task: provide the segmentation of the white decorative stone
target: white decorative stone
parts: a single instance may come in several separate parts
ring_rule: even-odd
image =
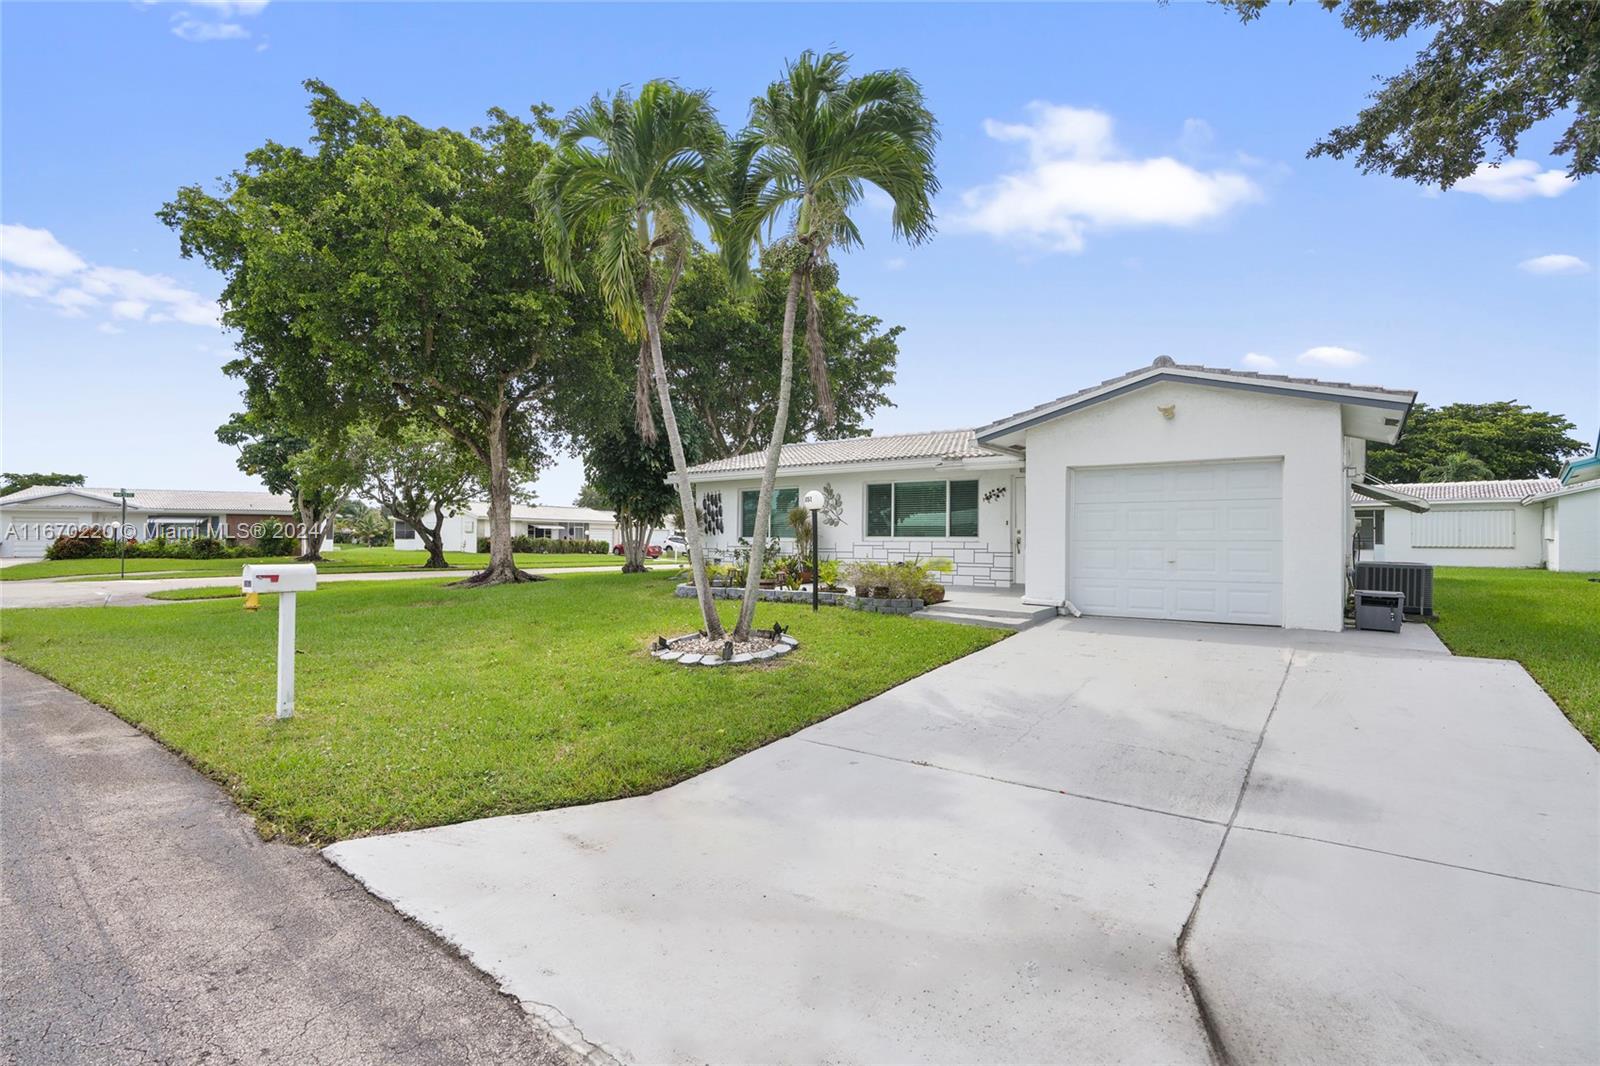
[[[670,662],[682,658],[683,654],[682,652],[668,650],[663,652],[658,652],[657,657],[663,661]]]
[[[780,655],[785,654],[792,650],[793,645],[780,643],[769,649],[774,655]]]
[[[736,655],[729,661],[733,664],[738,664],[750,662],[754,660],[754,656],[750,653],[741,653]]]
[[[793,646],[798,644],[798,639],[786,634],[779,637],[779,641],[784,644]]]
[[[703,657],[697,653],[684,654],[678,661],[682,664],[687,665],[692,665],[700,663]]]

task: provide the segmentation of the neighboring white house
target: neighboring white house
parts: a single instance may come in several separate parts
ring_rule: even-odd
[[[596,509],[569,506],[513,504],[511,516],[512,535],[562,540],[590,540],[616,544],[616,522],[614,514]],[[489,537],[488,505],[486,501],[472,501],[464,511],[448,513],[441,531],[444,551],[476,552],[479,537]],[[409,550],[423,550],[423,544],[409,524],[394,520],[395,548]]]
[[[1384,489],[1427,501],[1428,511],[1419,514],[1353,493],[1351,499],[1361,560],[1425,563],[1446,566],[1531,568],[1543,566],[1553,570],[1600,571],[1600,463],[1588,458],[1567,465],[1559,478],[1384,485]]]
[[[264,492],[136,489],[127,501],[128,534],[137,540],[209,536],[235,543],[253,543],[269,520],[297,526],[299,519],[289,497]],[[65,486],[35,486],[0,498],[0,557],[42,557],[54,538],[74,530],[95,527],[110,529],[122,522],[122,500],[113,495],[118,489]]]
[[[1076,608],[1086,614],[1252,623],[1329,630],[1342,628],[1354,526],[1348,486],[1363,477],[1366,441],[1394,443],[1415,400],[1414,392],[1177,364],[1164,356],[1147,366],[970,431],[912,434],[789,445],[782,448],[773,527],[784,536],[787,510],[807,491],[818,488],[838,500],[835,524],[823,521],[818,549],[828,558],[875,559],[943,556],[955,559],[954,585],[1022,586],[1027,602]],[[752,454],[695,466],[690,472],[713,548],[726,553],[752,530],[762,455]]]

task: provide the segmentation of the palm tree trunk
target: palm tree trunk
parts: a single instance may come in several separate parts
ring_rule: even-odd
[[[782,448],[787,429],[793,373],[793,346],[797,307],[803,279],[802,273],[798,270],[792,273],[786,299],[781,344],[781,377],[772,435],[770,439],[759,492],[755,528],[744,594],[734,636],[737,641],[748,640],[753,620],[767,541],[770,532],[771,502]]]
[[[657,393],[675,467],[674,472],[686,527],[685,531],[690,557],[696,593],[707,635],[713,638],[722,638],[725,634],[710,588],[703,544],[703,534],[688,473],[688,464],[673,406],[660,337],[660,325],[652,286],[646,286],[643,302],[646,329],[656,381]]]

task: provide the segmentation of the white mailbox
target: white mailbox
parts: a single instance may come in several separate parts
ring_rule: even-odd
[[[260,593],[278,593],[278,641],[276,717],[284,720],[293,716],[294,695],[296,609],[296,593],[316,590],[317,568],[312,564],[252,565],[243,567],[242,587],[246,595],[245,606],[247,610],[256,610]]]
[[[243,567],[243,588],[245,592],[266,593],[292,593],[315,590],[317,583],[317,570],[313,564],[280,564],[274,565],[256,564]]]

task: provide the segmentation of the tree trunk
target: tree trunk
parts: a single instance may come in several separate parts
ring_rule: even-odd
[[[298,559],[302,562],[318,562],[323,561],[320,551],[323,524],[317,509],[301,500],[298,504],[300,520],[300,538],[302,550]]]
[[[417,531],[428,553],[428,558],[422,567],[426,569],[447,569],[449,564],[444,555],[442,544],[442,529],[444,522],[444,514],[436,502],[433,508],[435,523],[430,529],[425,523],[416,523],[414,527]]]
[[[488,482],[490,537],[490,559],[487,568],[456,584],[478,586],[534,580],[534,576],[523,572],[516,565],[512,548],[511,517],[511,489],[508,433],[506,423],[506,403],[502,400],[491,415],[487,428],[489,477]]]
[[[685,522],[685,530],[698,602],[701,609],[705,632],[712,638],[723,638],[725,634],[710,588],[703,544],[703,534],[688,473],[688,464],[673,406],[660,338],[660,325],[652,286],[647,283],[643,295],[645,324],[655,374],[657,391],[675,468],[674,472]]]
[[[754,617],[766,546],[770,530],[771,504],[781,451],[786,433],[792,386],[794,329],[803,276],[799,269],[792,273],[786,299],[781,344],[781,365],[780,388],[759,492],[755,527],[745,588],[734,636],[735,641],[748,640]]]
[[[619,511],[617,516],[621,533],[625,561],[622,573],[644,573],[647,568],[645,564],[647,543],[653,528],[647,522]]]

